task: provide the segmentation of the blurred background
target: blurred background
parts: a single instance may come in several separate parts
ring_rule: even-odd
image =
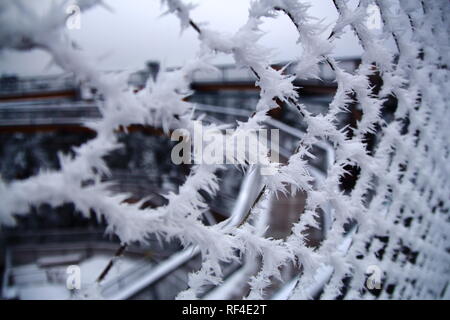
[[[59,169],[58,153],[73,154],[72,148],[80,145],[95,136],[95,132],[84,126],[85,121],[100,117],[96,101],[102,98],[96,89],[76,82],[74,77],[49,64],[49,56],[37,50],[24,53],[6,51],[0,52],[0,175],[4,181],[26,179],[43,170]],[[78,265],[81,269],[82,287],[92,285],[120,247],[117,237],[105,235],[105,222],[97,219],[94,214],[88,220],[80,215],[71,203],[55,208],[47,204],[32,208],[30,214],[19,218],[15,228],[2,228],[0,236],[1,299],[70,299],[78,292],[67,289],[67,266]],[[104,1],[112,11],[96,8],[81,16],[81,29],[68,31],[87,55],[98,62],[97,67],[106,73],[129,72],[129,84],[136,92],[142,89],[149,77],[156,78],[161,69],[175,69],[194,56],[199,44],[195,33],[188,29],[181,34],[178,21],[173,16],[162,16],[159,1],[135,1],[131,6],[122,1]],[[129,133],[116,132],[125,147],[109,154],[106,159],[112,174],[104,179],[110,181],[113,192],[130,194],[127,201],[136,202],[146,197],[143,207],[158,207],[167,203],[163,195],[171,191],[176,192],[190,170],[190,165],[174,165],[169,158],[173,143],[156,128],[136,127],[130,128]],[[129,246],[115,262],[103,281],[99,292],[107,299],[173,299],[177,293],[187,287],[187,275],[200,266],[200,257],[194,248],[183,249],[178,242],[161,242],[154,238],[145,245]],[[187,100],[196,103],[196,115],[205,114],[205,121],[236,124],[237,120],[245,120],[253,111],[260,95],[252,74],[233,65],[229,57],[218,56],[214,63],[221,72],[217,74],[196,75],[192,84],[193,94]],[[259,190],[260,178],[230,165],[220,173],[221,193],[209,200],[210,210],[204,214],[205,224],[214,224],[234,215],[245,214]],[[249,1],[195,1],[200,5],[192,12],[198,21],[209,21],[211,28],[231,33],[246,22]],[[275,49],[273,67],[279,69],[301,55],[295,30],[285,16],[266,21],[262,27],[268,33],[261,40],[261,44]],[[320,67],[320,80],[295,80],[302,101],[313,114],[325,113],[336,89],[332,69],[323,63]],[[279,102],[279,108],[270,111],[271,118],[265,125],[280,130],[280,158],[283,163],[293,153],[306,127],[295,112]],[[289,235],[291,224],[299,218],[305,202],[303,193],[293,197],[281,197],[272,200],[270,210],[270,229],[265,234],[280,239]],[[225,285],[208,289],[202,298],[239,298],[246,293],[247,288],[242,275],[251,275],[259,261],[224,264]],[[355,37],[349,32],[336,43],[336,56],[343,69],[351,73],[359,66],[361,49]],[[310,159],[313,174],[318,182],[323,178],[328,165],[334,159],[333,151],[325,142],[312,151],[315,157]],[[330,29],[337,16],[331,1],[315,1],[311,9],[311,15],[321,18]],[[270,290],[268,298],[280,296],[291,278],[299,271],[293,265],[283,268],[284,283],[276,282]],[[320,226],[309,230],[309,246],[319,245],[327,229],[327,212],[321,212]],[[354,126],[362,114],[356,102],[349,106],[349,112],[341,116],[339,126]],[[343,192],[351,190],[358,174],[357,168],[348,167],[349,174],[340,181]],[[388,120],[395,108],[395,101],[386,101],[384,117]],[[375,75],[371,79],[376,91],[381,80]],[[374,144],[377,138],[375,134],[366,137]],[[34,9],[45,10],[42,0]],[[286,68],[287,75],[292,72],[293,64]]]

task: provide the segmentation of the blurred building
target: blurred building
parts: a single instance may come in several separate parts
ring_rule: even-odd
[[[96,89],[77,83],[73,77],[65,75],[27,78],[5,75],[0,78],[0,175],[6,181],[25,179],[45,169],[59,169],[58,153],[73,153],[71,147],[81,145],[96,134],[84,126],[85,120],[101,117],[94,99],[98,94]],[[115,236],[104,236],[105,223],[94,216],[88,219],[81,216],[71,203],[55,208],[45,205],[32,208],[29,215],[18,218],[18,227],[1,230],[0,241],[2,280],[2,298],[10,299],[57,298],[70,299],[72,292],[66,289],[67,265],[80,265],[85,285],[93,282],[120,245]],[[174,143],[158,134],[155,128],[136,128],[128,134],[117,132],[125,147],[111,153],[106,160],[113,174],[103,178],[112,182],[111,191],[130,194],[127,201],[136,202],[146,197],[145,207],[159,207],[167,202],[162,195],[170,191],[176,191],[191,169],[189,165],[177,166],[172,164],[169,151]],[[132,298],[171,299],[186,286],[187,274],[199,266],[199,255],[183,251],[179,243],[162,243],[150,238],[147,246],[131,246],[110,274],[101,290],[106,298]],[[205,121],[232,123],[249,117],[260,95],[253,74],[231,65],[219,66],[216,74],[196,74],[192,86],[194,94],[188,99],[198,105],[196,112],[206,114]],[[221,193],[213,199],[207,199],[211,208],[205,215],[205,223],[214,224],[228,217],[239,208],[239,201],[252,185],[238,168],[230,167],[220,174]],[[317,114],[326,112],[337,87],[328,65],[321,64],[321,80],[294,80],[302,99],[310,112]],[[280,108],[272,111],[268,127],[280,128],[281,158],[284,162],[295,149],[305,127],[296,112],[279,102]],[[293,198],[283,197],[272,201],[270,237],[283,238],[289,234],[291,224],[297,220],[305,202],[305,196],[301,194]],[[156,79],[160,68],[158,62],[149,62],[144,69],[131,75],[129,81],[136,90],[141,90],[149,78]],[[313,151],[317,158],[309,160],[318,175],[326,171],[331,155],[325,144]],[[326,223],[326,214],[322,213],[320,229],[310,229],[310,246],[317,246],[323,238]],[[350,112],[340,118],[341,126],[354,126],[360,115],[359,107],[355,104],[349,106]],[[351,189],[357,176],[357,168],[349,168],[350,176],[341,182],[344,189]],[[352,73],[360,63],[359,59],[340,60],[340,66]],[[230,277],[243,266],[232,263],[223,267]],[[390,115],[396,101],[387,101],[385,117]],[[292,266],[283,271],[286,277],[296,269]],[[204,294],[213,296],[216,287]],[[376,140],[376,134],[367,139]],[[374,76],[373,83],[377,84],[378,79]],[[285,72],[292,72],[289,66]]]

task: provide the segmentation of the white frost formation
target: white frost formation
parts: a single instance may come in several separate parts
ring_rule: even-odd
[[[179,0],[162,0],[170,13],[177,15],[183,28],[195,28],[202,43],[196,60],[173,72],[164,72],[154,81],[149,81],[145,89],[135,94],[127,87],[126,77],[101,74],[74,45],[64,30],[65,16],[62,4],[56,5],[42,17],[27,8],[25,0],[0,2],[0,49],[29,50],[35,48],[44,49],[62,69],[75,74],[78,80],[96,87],[104,98],[100,105],[103,119],[87,124],[98,132],[96,138],[77,148],[75,157],[60,156],[61,170],[44,172],[26,180],[7,183],[0,181],[0,224],[15,224],[14,215],[27,214],[31,205],[46,203],[56,206],[70,201],[87,216],[93,211],[105,217],[110,231],[116,233],[123,243],[145,240],[150,233],[165,239],[177,238],[186,246],[194,245],[200,248],[203,260],[202,268],[190,276],[189,289],[179,294],[179,298],[196,298],[206,285],[222,282],[221,261],[240,260],[243,255],[261,256],[261,270],[249,280],[250,292],[246,298],[261,299],[273,279],[280,276],[279,268],[292,260],[303,268],[289,297],[295,299],[311,298],[305,289],[313,284],[315,272],[324,265],[333,267],[333,272],[320,298],[334,299],[341,291],[344,277],[351,276],[347,298],[373,297],[364,290],[367,267],[374,264],[386,272],[383,279],[385,285],[396,285],[391,295],[384,289],[381,298],[438,298],[448,282],[450,261],[449,249],[450,167],[448,134],[450,126],[449,99],[449,20],[445,18],[450,12],[449,1],[361,0],[355,9],[350,8],[345,0],[334,0],[339,17],[330,36],[323,34],[324,27],[308,14],[309,5],[296,0],[256,0],[252,2],[247,23],[234,35],[222,34],[192,20],[190,11],[194,7]],[[260,128],[268,110],[277,106],[274,100],[278,99],[295,109],[307,125],[307,132],[286,166],[279,167],[274,164],[277,174],[264,177],[265,191],[248,220],[232,229],[219,225],[205,226],[200,219],[207,206],[198,191],[202,189],[211,194],[219,191],[215,172],[221,168],[211,165],[197,165],[177,194],[168,194],[169,205],[155,209],[140,209],[140,204],[123,204],[125,195],[111,195],[98,176],[109,172],[102,157],[119,146],[113,130],[133,124],[149,125],[167,130],[178,128],[193,130],[191,115],[193,105],[182,100],[189,94],[189,84],[194,71],[214,69],[207,61],[218,52],[232,55],[237,65],[250,69],[261,92],[254,115],[236,129]],[[284,70],[272,69],[270,51],[256,43],[263,34],[259,28],[263,17],[273,17],[286,13],[298,31],[298,41],[302,46],[302,53],[295,63],[297,75],[286,75]],[[253,225],[270,197],[278,192],[287,192],[289,190],[307,192],[307,202],[300,220],[292,226],[292,234],[285,241],[265,238]],[[312,115],[304,107],[292,81],[296,78],[318,78],[318,63],[328,63],[334,71],[338,88],[326,114]],[[364,50],[361,64],[354,74],[346,73],[332,57],[334,41],[341,36],[345,27],[351,27]],[[320,187],[313,189],[306,159],[307,152],[319,141],[330,141],[337,155]],[[331,206],[334,217],[327,236],[317,250],[305,246],[305,229],[316,224],[317,209]],[[356,129],[337,129],[337,116],[348,111],[352,95],[364,113]],[[359,166],[360,172],[355,188],[348,195],[339,190],[339,180],[344,174],[346,165]],[[383,31],[371,31],[366,24],[368,7],[374,5],[380,9],[383,25]],[[380,116],[384,101],[391,94],[399,101],[394,120],[388,123]],[[345,253],[337,249],[344,239],[344,225],[351,220],[356,225],[349,250]],[[368,77],[378,72],[383,81],[380,91],[374,94]],[[377,131],[375,151],[367,151],[365,134]],[[419,253],[414,264],[402,251],[403,246]],[[382,235],[389,238],[382,258],[374,254],[384,245],[378,240]],[[102,2],[92,0],[79,2],[82,11]],[[94,179],[95,183],[84,186],[83,181]],[[403,223],[406,218],[413,219],[407,227]]]

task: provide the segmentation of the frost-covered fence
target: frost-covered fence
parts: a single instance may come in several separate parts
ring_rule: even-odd
[[[75,149],[75,156],[60,155],[61,170],[43,172],[26,180],[0,183],[0,223],[11,225],[15,223],[14,215],[27,214],[31,205],[46,203],[56,206],[71,201],[86,217],[92,211],[106,219],[109,231],[117,234],[123,243],[143,242],[150,233],[165,239],[177,238],[185,247],[194,246],[200,249],[203,263],[201,269],[189,276],[189,289],[179,294],[178,298],[197,298],[209,284],[219,285],[222,281],[221,263],[261,257],[260,269],[248,280],[250,291],[245,298],[254,299],[265,298],[267,290],[284,265],[294,261],[301,269],[285,296],[292,299],[311,298],[311,288],[326,269],[329,275],[319,298],[335,299],[345,287],[345,298],[374,298],[368,290],[367,276],[379,270],[383,289],[379,298],[439,298],[444,294],[450,278],[449,234],[450,170],[448,134],[450,126],[449,99],[449,23],[446,17],[450,11],[449,1],[361,0],[356,8],[350,8],[345,0],[333,0],[339,16],[330,35],[323,35],[324,26],[309,15],[307,3],[294,0],[261,0],[252,2],[247,22],[233,35],[219,33],[190,17],[193,6],[178,0],[164,0],[168,13],[178,15],[182,28],[193,28],[202,42],[197,58],[178,70],[161,73],[155,81],[150,80],[138,94],[127,87],[126,75],[106,75],[97,71],[92,63],[77,50],[65,31],[65,3],[56,5],[43,17],[26,8],[26,1],[4,1],[0,3],[0,49],[30,50],[36,48],[45,50],[61,68],[76,75],[77,80],[97,88],[104,98],[99,103],[103,119],[86,124],[97,132],[97,137]],[[209,62],[219,52],[232,56],[237,64],[251,72],[260,91],[260,98],[251,117],[234,129],[237,136],[241,130],[262,128],[268,110],[277,107],[276,98],[297,112],[299,121],[306,122],[307,131],[286,165],[271,162],[268,157],[260,164],[276,174],[263,176],[264,187],[247,217],[235,226],[225,222],[210,227],[203,224],[201,217],[207,206],[199,191],[203,190],[212,195],[218,192],[216,173],[222,166],[201,164],[195,166],[178,193],[167,194],[168,205],[154,209],[140,209],[141,203],[133,204],[124,203],[125,195],[112,195],[99,177],[109,172],[102,157],[120,146],[114,133],[115,129],[133,124],[148,125],[161,128],[166,132],[181,128],[192,134],[195,128],[191,113],[194,106],[183,99],[190,94],[189,85],[195,72],[215,70]],[[261,18],[270,18],[286,14],[297,29],[302,50],[295,64],[295,76],[272,68],[270,50],[259,45]],[[276,240],[264,237],[266,208],[271,198],[280,193],[292,195],[300,191],[307,194],[306,206],[287,239]],[[338,88],[326,114],[312,115],[305,107],[292,82],[296,76],[305,79],[317,77],[319,63],[327,63],[333,69]],[[334,41],[341,37],[346,26],[356,34],[364,51],[361,64],[354,74],[346,73],[333,58]],[[322,142],[328,142],[335,150],[335,160],[328,166],[325,179],[314,187],[307,160],[311,148]],[[324,240],[317,249],[305,245],[305,229],[317,225],[317,211],[322,208],[331,208],[331,223]],[[337,116],[348,111],[348,104],[356,102],[363,113],[355,128],[339,128]],[[360,168],[356,183],[351,192],[343,192],[338,185],[348,165]],[[382,20],[382,30],[371,30],[367,23],[368,13],[374,8],[379,8]],[[390,97],[395,97],[397,104],[394,120],[383,119],[383,103]],[[376,93],[371,86],[369,77],[376,73],[382,77],[382,88]],[[102,2],[78,0],[78,5],[83,11]],[[368,135],[376,135],[376,145],[368,150],[367,139]],[[211,124],[208,129],[222,127]]]

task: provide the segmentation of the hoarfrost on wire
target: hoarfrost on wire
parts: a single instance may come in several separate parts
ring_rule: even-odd
[[[97,132],[97,137],[74,149],[75,156],[60,154],[61,170],[45,171],[25,180],[6,182],[0,180],[0,224],[15,225],[15,216],[28,213],[30,206],[45,203],[55,206],[71,201],[87,218],[92,211],[106,220],[109,232],[115,233],[123,243],[145,242],[150,233],[164,239],[178,238],[185,247],[197,245],[202,255],[202,267],[189,277],[189,289],[179,294],[178,298],[197,298],[206,285],[222,283],[221,262],[240,261],[243,256],[261,256],[261,269],[247,281],[251,290],[245,298],[258,299],[266,297],[266,290],[275,278],[280,278],[280,268],[292,262],[302,267],[289,298],[311,298],[307,288],[314,284],[316,270],[324,266],[331,266],[333,271],[320,298],[333,299],[341,293],[344,277],[351,276],[347,298],[371,297],[364,288],[366,267],[377,263],[384,271],[384,285],[396,285],[392,294],[382,291],[381,298],[437,298],[449,280],[449,218],[450,170],[448,132],[450,127],[449,100],[449,24],[446,16],[450,9],[448,1],[362,0],[354,10],[343,0],[333,1],[339,16],[329,35],[322,22],[309,15],[309,5],[302,0],[252,0],[247,22],[234,34],[219,33],[191,17],[193,5],[179,0],[163,0],[167,13],[178,16],[182,29],[194,28],[201,42],[197,57],[176,71],[162,71],[155,80],[150,79],[143,90],[135,94],[127,85],[127,74],[102,74],[68,36],[64,27],[67,17],[63,9],[68,2],[57,2],[42,16],[28,8],[25,0],[0,2],[0,49],[26,50],[39,49],[46,51],[57,66],[75,75],[78,81],[96,87],[105,99],[98,101],[102,119],[85,124]],[[164,132],[182,128],[192,133],[194,129],[193,104],[184,100],[190,93],[190,84],[195,72],[215,70],[209,61],[218,53],[230,54],[238,66],[250,70],[261,93],[253,115],[246,122],[239,122],[236,131],[262,128],[268,110],[277,107],[276,98],[294,110],[307,126],[306,133],[286,165],[266,163],[276,174],[263,177],[265,187],[249,218],[240,225],[230,228],[223,224],[208,226],[202,222],[202,214],[208,207],[199,191],[214,195],[219,189],[216,173],[222,166],[201,164],[195,166],[178,192],[166,195],[169,204],[155,209],[141,209],[141,203],[131,204],[123,202],[127,195],[113,195],[99,177],[110,172],[102,157],[120,146],[113,130],[133,124],[139,124],[162,128]],[[302,52],[294,63],[296,75],[272,68],[271,50],[260,45],[262,17],[273,18],[286,14],[297,30]],[[307,196],[304,212],[292,227],[291,235],[285,241],[264,237],[264,213],[270,199],[280,193],[289,194],[304,191]],[[292,80],[319,78],[319,63],[328,63],[335,75],[337,90],[326,114],[313,115],[305,108]],[[333,57],[333,43],[341,37],[346,26],[354,32],[364,50],[361,64],[353,75],[344,71]],[[315,187],[307,162],[311,149],[320,141],[328,141],[335,149],[335,160],[327,169],[326,178]],[[318,210],[331,206],[333,213],[332,222],[320,247],[316,249],[306,246],[305,231],[310,226],[317,226]],[[338,117],[356,100],[363,114],[355,129],[338,128]],[[339,183],[349,165],[360,167],[360,173],[354,189],[349,193],[340,192]],[[367,27],[368,8],[375,5],[380,9],[383,25],[382,31],[373,31]],[[388,123],[382,117],[383,104],[391,95],[397,99],[395,119]],[[345,238],[344,226],[350,221],[355,224],[349,249],[345,252],[338,248]],[[378,72],[383,81],[380,92],[374,92],[369,79]],[[378,131],[376,149],[368,152],[366,135]],[[82,11],[104,4],[100,1],[76,1]],[[415,264],[400,249],[406,245],[418,252]],[[381,235],[389,237],[382,257],[377,254],[381,246],[378,239]],[[413,218],[408,228],[398,221]],[[407,120],[409,129],[402,130]],[[83,184],[92,179],[93,184]]]

